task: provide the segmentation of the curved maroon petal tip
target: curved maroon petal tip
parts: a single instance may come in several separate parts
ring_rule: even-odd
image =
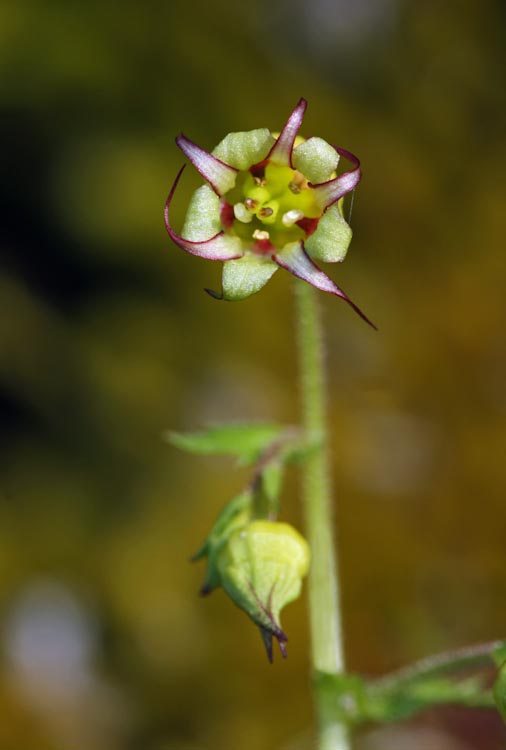
[[[204,291],[211,297],[216,300],[223,301],[224,299],[223,292],[219,293],[209,288],[204,288]]]
[[[198,594],[202,597],[205,597],[209,595],[212,591],[213,590],[212,586],[208,583],[204,583],[200,589]]]
[[[292,157],[293,146],[302,123],[307,106],[307,101],[302,97],[295,108],[290,115],[280,134],[271,149],[266,159],[284,164],[293,168]]]
[[[259,626],[260,633],[266,650],[267,656],[269,663],[273,664],[272,632],[263,627]]]
[[[203,177],[220,197],[234,186],[236,177],[238,170],[218,159],[185,137],[184,134],[179,134],[175,140],[177,145],[180,149],[191,162]]]
[[[277,627],[274,632],[270,629],[264,626],[259,626],[260,633],[265,646],[268,659],[270,663],[273,663],[273,647],[272,645],[273,637],[277,639],[280,650],[284,659],[287,657],[286,645],[285,645],[288,640],[287,636],[281,628]]]
[[[361,177],[360,161],[355,155],[345,149],[338,147],[334,147],[336,151],[354,165],[352,169],[326,182],[310,185],[314,191],[315,197],[320,206],[323,210],[327,208],[355,188],[360,181]]]
[[[349,304],[356,313],[367,323],[377,331],[377,326],[355,305],[342,289],[339,288],[314,262],[306,252],[302,242],[295,247],[290,247],[288,251],[283,251],[271,257],[275,262],[293,275],[320,290],[334,295],[342,299]]]
[[[231,242],[231,238],[225,235],[223,231],[218,233],[207,240],[199,241],[191,241],[183,238],[174,231],[170,223],[169,214],[169,208],[174,194],[185,166],[185,165],[179,170],[164,207],[164,217],[166,230],[175,244],[190,254],[212,260],[218,260],[223,261],[242,257],[243,252],[238,250],[236,244]]]

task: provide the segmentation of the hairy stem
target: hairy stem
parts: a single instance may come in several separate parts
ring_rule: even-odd
[[[303,497],[306,531],[311,550],[312,558],[309,580],[309,597],[312,667],[314,671],[340,675],[344,670],[344,660],[341,625],[339,581],[333,531],[333,520],[326,412],[326,386],[323,335],[316,291],[307,282],[295,281],[296,321],[303,426],[309,439],[316,439],[320,445],[305,461],[303,467]],[[335,720],[326,709],[324,697],[316,690],[315,697],[319,726],[319,741],[318,750],[348,750],[350,746],[347,728]]]
[[[491,666],[494,662],[494,654],[500,650],[506,648],[506,642],[498,640],[486,643],[454,650],[430,656],[420,660],[410,665],[370,682],[369,687],[371,691],[383,691],[394,688],[398,688],[416,683],[422,680],[436,677],[461,670]]]

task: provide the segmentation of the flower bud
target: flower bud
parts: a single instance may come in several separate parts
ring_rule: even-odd
[[[272,662],[272,636],[278,640],[282,654],[286,656],[285,645],[287,637],[281,627],[280,612],[284,606],[298,597],[301,591],[302,581],[308,570],[310,557],[309,548],[303,537],[291,526],[285,523],[258,520],[232,532],[218,554],[216,564],[222,586],[237,605],[246,612],[259,627],[266,646],[268,657]]]

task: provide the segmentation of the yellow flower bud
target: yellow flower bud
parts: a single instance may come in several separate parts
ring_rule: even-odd
[[[285,523],[257,520],[233,532],[218,553],[217,566],[222,586],[237,605],[246,612],[259,627],[267,649],[268,657],[272,662],[272,637],[277,638],[283,655],[286,655],[285,648],[287,637],[281,627],[280,612],[284,606],[299,596],[303,578],[308,572],[310,556],[308,544],[293,527]]]

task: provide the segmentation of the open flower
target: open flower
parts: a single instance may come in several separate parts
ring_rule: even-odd
[[[228,134],[212,152],[208,153],[181,134],[175,142],[207,182],[192,195],[181,235],[177,234],[170,223],[169,208],[184,167],[178,174],[165,204],[165,222],[168,234],[177,245],[189,253],[213,260],[224,261],[221,294],[207,290],[214,298],[239,301],[260,290],[280,267],[317,288],[342,298],[365,320],[373,325],[352,301],[314,262],[341,262],[345,257],[352,233],[343,216],[341,199],[356,187],[361,177],[359,159],[345,149],[334,147],[316,136],[305,140],[298,135],[307,104],[302,98],[276,138],[267,128]],[[341,155],[352,164],[352,168],[337,176],[336,172]]]

